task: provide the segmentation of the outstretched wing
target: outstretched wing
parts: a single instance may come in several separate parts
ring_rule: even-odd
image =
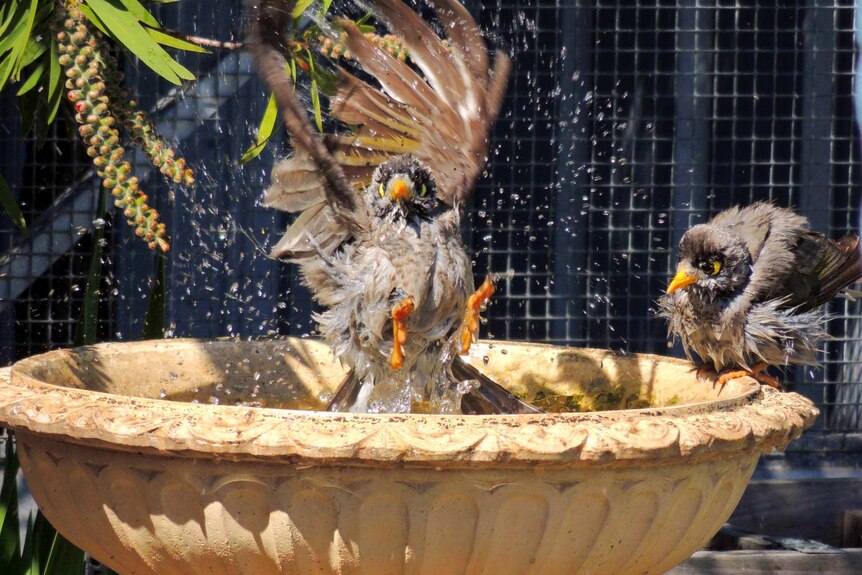
[[[401,40],[416,68],[403,62],[369,41],[353,22],[341,20],[337,22],[345,33],[345,45],[361,68],[376,80],[376,86],[362,80],[343,69],[338,69],[339,83],[337,92],[330,102],[330,116],[353,128],[349,135],[330,135],[325,139],[329,150],[353,186],[359,188],[370,182],[374,169],[391,157],[410,153],[432,168],[437,186],[438,198],[454,206],[467,199],[484,166],[488,150],[488,134],[500,108],[511,65],[507,57],[498,51],[492,68],[484,41],[474,20],[457,0],[428,0],[448,36],[445,41],[415,12],[399,0],[377,0],[378,15]],[[326,200],[323,180],[310,174],[308,156],[300,153],[279,163],[274,170],[272,186],[266,191],[265,204],[290,211],[317,209],[318,217],[328,217],[327,211],[315,207]],[[280,257],[297,257],[294,248],[309,237],[302,229],[291,229],[273,254]],[[303,225],[312,225],[317,232],[328,227],[307,217]]]
[[[296,234],[293,241],[288,237],[282,239],[276,252],[294,253],[294,243],[306,246],[314,242],[331,244],[334,238],[358,234],[368,227],[368,219],[359,194],[349,181],[346,172],[314,130],[285,73],[286,61],[280,52],[281,36],[290,12],[272,1],[263,0],[259,2],[248,0],[247,7],[250,15],[249,46],[259,74],[272,91],[297,151],[296,161],[302,174],[291,191],[278,199],[279,204],[292,211],[314,206],[327,208],[301,219],[301,227],[308,226],[314,234],[304,231]],[[284,244],[292,244],[285,251]]]
[[[854,235],[845,236],[837,240],[832,240],[819,233],[807,232],[800,239],[796,249],[798,265],[797,272],[791,276],[784,286],[787,293],[785,306],[795,308],[801,313],[818,307],[826,303],[842,290],[862,278],[862,257],[859,237]]]

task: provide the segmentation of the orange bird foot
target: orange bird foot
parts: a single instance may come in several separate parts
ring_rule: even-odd
[[[724,370],[714,382],[718,384],[723,388],[730,380],[740,377],[747,376],[751,377],[763,385],[767,385],[773,388],[781,390],[782,388],[780,381],[775,377],[765,373],[765,369],[769,367],[766,362],[759,362],[753,366],[751,370],[738,369]]]
[[[404,356],[403,347],[407,340],[407,333],[406,320],[411,315],[415,308],[414,297],[408,296],[393,307],[391,314],[393,322],[393,349],[390,358],[390,367],[395,371],[400,370],[403,365]]]
[[[468,299],[467,305],[462,323],[460,336],[461,342],[461,347],[460,354],[467,354],[474,339],[478,336],[479,330],[479,319],[481,310],[494,293],[496,288],[492,276],[489,275],[480,286]]]
[[[715,380],[715,369],[713,365],[707,362],[702,362],[696,369],[696,378],[703,380]]]

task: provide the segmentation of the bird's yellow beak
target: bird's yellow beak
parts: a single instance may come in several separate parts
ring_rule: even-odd
[[[678,269],[674,277],[667,288],[666,293],[670,294],[678,289],[680,289],[695,283],[698,281],[698,277],[689,273],[683,269]]]
[[[391,183],[390,190],[390,199],[393,201],[402,201],[408,198],[410,192],[408,184],[403,178],[397,178]]]

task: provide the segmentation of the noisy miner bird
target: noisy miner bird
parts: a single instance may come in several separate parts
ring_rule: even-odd
[[[272,251],[276,258],[296,262],[315,299],[328,309],[316,317],[323,336],[350,372],[328,407],[332,410],[406,412],[418,397],[441,402],[446,390],[464,380],[479,380],[481,385],[464,400],[468,412],[537,412],[457,357],[449,356],[467,351],[478,330],[478,313],[495,288],[489,280],[474,294],[470,260],[460,236],[461,207],[468,198],[486,160],[489,131],[499,111],[510,68],[510,60],[498,50],[492,68],[484,41],[470,14],[455,0],[428,0],[448,36],[446,44],[417,13],[398,0],[378,0],[375,13],[402,42],[415,68],[372,43],[352,21],[336,20],[342,40],[356,62],[380,87],[338,68],[338,90],[330,102],[330,116],[348,127],[344,133],[316,136],[284,73],[284,61],[277,49],[289,9],[268,2],[249,2],[253,25],[251,37],[258,70],[272,88],[293,139],[295,155],[275,165],[264,203],[270,207],[301,213]]]
[[[807,219],[789,210],[766,203],[756,203],[744,208],[734,207],[718,214],[706,224],[696,225],[686,232],[680,242],[677,272],[659,302],[659,314],[668,320],[669,335],[680,338],[689,359],[693,350],[702,361],[697,373],[702,376],[713,370],[720,385],[740,375],[751,375],[764,384],[780,388],[778,379],[763,372],[769,366],[792,365],[817,365],[818,343],[826,337],[825,320],[820,307],[862,276],[859,238],[852,234],[834,241],[810,230]]]

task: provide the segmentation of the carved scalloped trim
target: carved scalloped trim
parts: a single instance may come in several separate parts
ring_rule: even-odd
[[[812,402],[800,395],[763,388],[747,394],[747,401],[705,409],[667,408],[610,412],[508,416],[400,415],[311,412],[207,405],[144,399],[48,385],[23,376],[21,385],[11,385],[10,368],[0,369],[0,424],[10,428],[123,451],[157,451],[192,457],[287,460],[309,465],[382,465],[412,462],[441,467],[540,463],[556,467],[611,465],[619,461],[709,458],[733,451],[783,449],[813,423],[819,412]]]

